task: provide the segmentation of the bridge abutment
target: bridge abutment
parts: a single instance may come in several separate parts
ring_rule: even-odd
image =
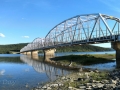
[[[37,60],[39,60],[38,51],[38,50],[34,51],[31,51],[31,53],[32,59]]]
[[[38,50],[34,50],[36,51],[31,51],[31,54],[34,55],[38,55]]]
[[[47,49],[43,50],[44,54],[44,56],[54,56],[55,54],[56,49],[55,48],[53,49]]]
[[[31,51],[25,53],[28,55],[31,55]]]
[[[120,42],[111,42],[111,47],[116,50],[116,67],[119,68],[120,68]]]

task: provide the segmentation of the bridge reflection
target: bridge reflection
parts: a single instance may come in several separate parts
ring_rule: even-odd
[[[36,56],[32,55],[34,56],[28,55],[21,55],[20,58],[21,60],[34,68],[34,70],[40,73],[46,73],[46,74],[50,81],[52,81],[58,78],[58,76],[62,76],[67,74],[71,72],[69,70],[65,70],[61,68],[55,67],[54,65],[47,63],[46,64],[46,59],[48,63],[50,60],[48,59],[53,57],[51,56],[50,58],[50,56],[45,58],[42,56],[34,55]]]

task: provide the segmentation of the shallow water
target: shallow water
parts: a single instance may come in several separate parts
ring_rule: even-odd
[[[82,66],[85,68],[95,69],[102,70],[114,70],[116,66],[116,62],[108,62],[110,63],[98,64],[87,66]]]
[[[33,56],[33,57],[25,55],[13,54],[0,54],[0,90],[30,90],[35,87],[39,86],[49,81],[54,81],[59,76],[63,76],[72,72],[74,71],[64,69],[64,68],[57,67],[48,63],[45,63],[42,54],[41,54],[38,56]],[[87,66],[83,66],[87,68],[88,68],[106,70],[111,69],[111,70],[115,68],[116,63],[114,62],[110,63],[100,64],[95,65]],[[61,56],[75,54],[108,54],[113,54],[116,52],[114,51],[110,52],[78,52],[72,53],[74,52],[68,53],[56,53],[56,56]],[[48,59],[52,57],[46,57],[45,60],[50,60]]]
[[[38,61],[37,58],[33,59],[34,58],[24,55],[20,55],[16,54],[12,55],[3,54],[5,55],[0,55],[0,90],[30,90],[35,87],[39,85],[37,84],[41,84],[46,82],[55,80],[57,77],[57,75],[65,75],[71,72],[71,71],[60,69],[62,68],[58,68],[43,62],[42,62],[41,58],[43,57],[38,57]]]

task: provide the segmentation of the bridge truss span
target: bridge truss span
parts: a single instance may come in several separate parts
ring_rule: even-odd
[[[41,50],[49,48],[54,48],[60,46],[72,45],[77,44],[82,44],[93,43],[97,42],[120,41],[120,19],[115,17],[98,13],[96,14],[92,14],[78,15],[76,16],[63,21],[50,30],[47,35],[43,39],[39,38],[36,38],[33,42],[28,44],[28,45],[23,48],[22,48],[20,52],[35,50],[41,49]]]

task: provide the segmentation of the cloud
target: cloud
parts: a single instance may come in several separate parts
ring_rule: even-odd
[[[28,36],[22,36],[22,38],[31,38]]]
[[[119,12],[120,14],[120,5],[119,0],[98,0],[108,6],[110,9],[116,12]]]
[[[0,32],[0,37],[5,37],[5,35],[1,33]]]

